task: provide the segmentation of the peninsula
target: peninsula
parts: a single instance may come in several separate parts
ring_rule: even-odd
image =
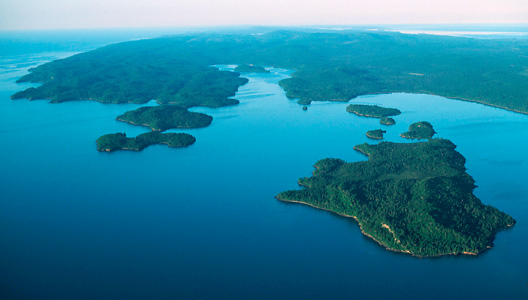
[[[141,134],[134,138],[128,138],[125,133],[119,133],[103,135],[96,141],[98,151],[103,151],[110,152],[118,150],[127,150],[140,151],[151,145],[158,144],[166,144],[170,147],[187,147],[195,142],[195,138],[191,135],[183,133],[169,133],[150,132]]]
[[[484,205],[472,192],[475,187],[473,178],[466,173],[464,157],[455,150],[456,146],[448,140],[434,139],[427,142],[411,143],[399,143],[383,142],[376,145],[362,144],[353,148],[369,156],[369,161],[347,163],[342,160],[329,158],[317,161],[312,177],[298,179],[302,189],[282,192],[277,196],[278,200],[305,204],[357,219],[363,233],[388,249],[422,257],[455,254],[477,254],[491,247],[496,231],[515,225],[515,220],[508,215],[488,205]]]
[[[145,103],[153,99],[161,103],[171,103],[185,107],[198,106],[215,107],[239,103],[231,98],[240,86],[248,81],[238,73],[222,71],[209,66],[218,64],[263,65],[295,70],[290,77],[279,82],[289,97],[305,105],[313,101],[347,101],[362,95],[382,93],[425,93],[478,102],[528,114],[528,90],[526,86],[526,73],[528,40],[517,39],[505,40],[472,39],[441,36],[404,34],[393,32],[350,30],[335,32],[323,32],[315,30],[292,31],[268,28],[261,34],[240,33],[232,34],[209,33],[180,35],[115,44],[38,66],[17,81],[43,83],[39,87],[27,89],[12,95],[12,99],[50,99],[54,102],[74,100],[90,100],[115,103]]]
[[[117,117],[117,120],[137,125],[140,125],[149,127],[154,131],[163,131],[174,128],[194,128],[205,127],[211,124],[213,118],[208,115],[189,111],[185,108],[173,105],[159,105],[161,106],[141,107],[133,111],[129,111]]]
[[[369,117],[376,118],[382,118],[391,116],[395,116],[401,114],[400,110],[393,108],[385,108],[380,106],[374,105],[351,104],[346,108],[347,112],[353,113],[359,116]]]
[[[430,139],[434,136],[435,132],[432,125],[429,122],[424,121],[420,122],[414,123],[410,125],[407,132],[401,134],[399,135],[403,138],[410,139]]]

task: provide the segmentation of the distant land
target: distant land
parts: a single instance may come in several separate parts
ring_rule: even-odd
[[[166,144],[170,147],[187,147],[195,142],[195,138],[191,135],[183,133],[169,133],[150,132],[141,134],[134,138],[128,138],[125,133],[119,133],[103,135],[96,141],[98,151],[103,151],[110,152],[120,150],[127,150],[140,151],[151,145],[158,144]]]
[[[455,145],[448,140],[434,139],[427,142],[415,143],[397,143],[385,142],[375,145],[364,144],[356,146],[355,149],[369,156],[369,161],[347,163],[339,159],[326,158],[317,162],[312,177],[298,179],[302,189],[283,192],[276,196],[278,200],[305,204],[356,219],[361,227],[362,232],[388,249],[421,257],[457,254],[470,254],[475,255],[491,247],[496,231],[515,225],[515,220],[508,215],[488,205],[484,205],[472,192],[475,187],[473,178],[466,173],[464,157],[455,150]]]
[[[237,66],[234,70],[235,72],[248,73],[270,73],[270,71],[269,71],[264,68],[260,66],[250,65],[239,65],[241,66]]]
[[[344,30],[337,32],[310,30],[296,31],[278,30],[260,35],[247,33],[233,34],[208,33],[181,35],[115,44],[42,65],[30,70],[30,74],[20,78],[17,82],[39,82],[41,86],[16,93],[11,98],[48,99],[57,102],[81,99],[115,103],[144,103],[153,99],[161,103],[171,103],[185,107],[200,106],[217,107],[239,103],[231,98],[239,87],[248,81],[239,77],[239,73],[220,71],[209,66],[220,64],[226,64],[270,66],[294,70],[292,77],[279,82],[289,97],[304,105],[314,101],[347,101],[362,95],[398,92],[431,94],[477,102],[528,114],[528,91],[526,87],[528,59],[528,40],[516,39],[497,40],[365,31]]]

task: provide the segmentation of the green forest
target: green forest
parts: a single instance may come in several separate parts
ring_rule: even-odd
[[[270,71],[269,71],[264,68],[260,66],[250,65],[244,64],[246,65],[241,65],[236,67],[234,70],[235,72],[246,73],[270,73]]]
[[[360,116],[370,117],[377,118],[381,118],[399,115],[402,114],[400,110],[393,108],[385,108],[380,106],[374,105],[352,104],[346,107],[347,112],[353,113]]]
[[[134,138],[128,138],[125,133],[106,134],[97,139],[96,143],[98,151],[103,151],[110,152],[118,150],[127,150],[140,151],[151,145],[158,144],[166,144],[170,147],[187,147],[195,142],[195,138],[191,135],[183,133],[171,133],[149,132],[141,134]]]
[[[82,99],[116,103],[126,102],[143,103],[153,99],[161,103],[173,103],[184,107],[199,106],[220,106],[238,103],[232,97],[239,86],[247,82],[239,73],[220,71],[211,66],[217,64],[227,64],[271,66],[295,70],[291,78],[283,80],[280,84],[287,92],[287,96],[305,104],[315,101],[347,101],[361,95],[396,92],[425,93],[479,102],[527,113],[528,109],[527,69],[528,65],[528,40],[490,40],[427,35],[411,35],[389,32],[349,31],[333,32],[312,30],[298,31],[277,30],[262,34],[240,33],[235,34],[205,33],[119,43],[42,65],[31,70],[29,74],[19,79],[19,82],[38,82],[44,85],[14,94],[11,98],[50,99],[54,102]]]
[[[379,129],[375,130],[371,130],[367,131],[366,136],[369,138],[377,140],[382,140],[384,137],[384,133],[386,133],[386,131]]]
[[[453,254],[477,254],[491,247],[496,231],[515,225],[515,220],[508,215],[488,205],[484,205],[473,193],[475,186],[473,178],[466,173],[464,157],[455,150],[456,146],[448,140],[434,139],[427,142],[413,143],[400,143],[382,142],[376,145],[362,144],[353,148],[369,156],[369,161],[349,163],[339,159],[327,158],[317,162],[312,177],[298,179],[302,189],[282,192],[276,198],[282,201],[298,202],[356,218],[364,234],[370,236],[384,246],[392,250],[404,252],[420,257]]]
[[[145,107],[141,107],[133,111],[129,111],[117,117],[117,120],[137,125],[148,126],[154,131],[163,131],[174,128],[196,128],[209,126],[213,118],[208,115],[189,111],[185,108],[173,105],[159,105],[161,106]]]
[[[389,126],[397,124],[396,123],[396,122],[393,118],[387,117],[382,117],[380,120],[380,124]]]
[[[400,134],[401,137],[408,139],[430,139],[434,136],[435,132],[432,125],[429,122],[424,121],[420,122],[414,123],[410,125],[407,132]]]

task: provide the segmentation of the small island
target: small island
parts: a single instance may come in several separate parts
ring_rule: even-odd
[[[409,131],[401,134],[399,135],[403,138],[415,140],[413,139],[430,139],[434,136],[435,132],[432,125],[428,122],[424,121],[420,122],[419,122],[411,124],[408,129]]]
[[[317,162],[312,177],[298,179],[302,189],[282,192],[276,198],[281,201],[299,203],[330,211],[357,220],[363,233],[388,249],[420,257],[463,254],[475,255],[492,247],[494,237],[497,231],[513,226],[516,221],[510,216],[491,206],[483,204],[473,193],[475,186],[473,178],[466,173],[464,157],[455,150],[456,146],[451,141],[443,139],[434,139],[426,142],[412,143],[399,143],[383,142],[376,145],[362,144],[353,148],[369,157],[368,161],[348,163],[339,159],[327,158]]]
[[[387,117],[382,117],[380,120],[380,124],[384,125],[391,126],[396,124],[396,122],[393,118]]]
[[[96,142],[98,151],[103,151],[110,152],[118,150],[127,150],[140,151],[151,145],[158,144],[166,144],[170,147],[187,147],[195,142],[195,138],[191,135],[183,133],[171,133],[149,132],[147,133],[141,134],[134,138],[128,138],[125,133],[117,133],[104,135],[98,138]]]
[[[241,65],[237,66],[234,70],[235,72],[244,73],[270,73],[270,71],[260,66],[253,65],[249,65],[245,64],[246,65]]]
[[[380,140],[382,140],[384,137],[384,133],[386,133],[386,131],[379,129],[375,130],[371,130],[366,133],[366,136],[371,139]]]
[[[393,108],[385,108],[380,106],[374,105],[351,104],[346,108],[347,112],[353,113],[359,116],[369,117],[376,118],[380,118],[393,116],[400,115],[401,111],[397,109]]]
[[[189,111],[185,108],[173,105],[159,105],[161,106],[145,107],[141,107],[133,111],[129,111],[117,117],[117,120],[136,125],[148,126],[154,131],[163,131],[175,128],[194,128],[205,127],[211,124],[213,118],[208,115]]]

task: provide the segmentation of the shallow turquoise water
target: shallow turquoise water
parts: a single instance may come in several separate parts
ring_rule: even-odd
[[[348,103],[313,103],[306,112],[293,101],[287,99],[277,82],[290,74],[285,70],[273,69],[271,74],[245,74],[250,80],[237,94],[240,105],[215,109],[193,108],[214,116],[213,124],[207,128],[179,131],[193,134],[198,142],[183,150],[154,145],[141,152],[98,153],[94,141],[103,133],[126,132],[130,137],[148,130],[114,120],[116,116],[139,105],[115,105],[80,101],[53,105],[45,101],[9,100],[9,95],[27,86],[13,83],[33,65],[68,53],[2,57],[0,67],[2,87],[0,91],[0,159],[0,294],[2,299],[165,299],[347,299],[352,298],[421,299],[526,299],[528,295],[528,240],[528,189],[525,176],[527,170],[528,116],[476,104],[426,95],[393,94],[355,98],[352,103],[372,103],[401,109],[403,114],[396,117],[397,126],[381,127],[377,120],[355,116],[344,111]],[[476,257],[454,256],[431,259],[420,259],[387,251],[361,234],[355,221],[305,206],[278,202],[273,197],[280,191],[296,188],[298,177],[309,176],[316,160],[334,156],[353,162],[364,158],[351,147],[369,141],[364,135],[368,129],[387,128],[387,141],[407,142],[398,137],[412,122],[430,120],[440,137],[451,139],[466,158],[468,171],[477,182],[476,196],[510,214],[518,221],[515,228],[498,233],[494,249]]]

